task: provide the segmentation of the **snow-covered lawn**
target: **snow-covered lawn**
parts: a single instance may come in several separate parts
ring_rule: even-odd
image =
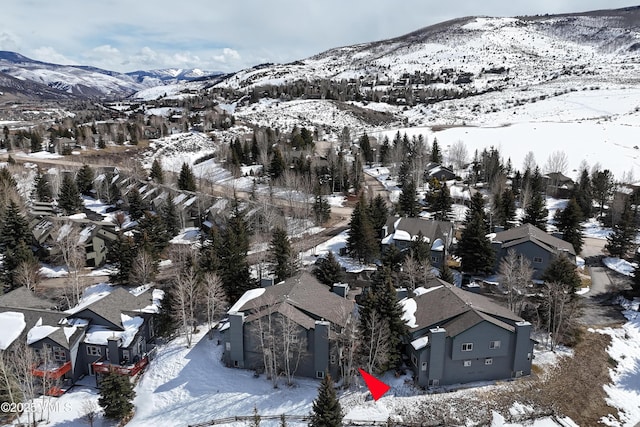
[[[375,270],[376,266],[363,264],[351,257],[339,255],[340,249],[346,247],[346,243],[348,238],[348,231],[344,231],[338,235],[326,241],[307,251],[302,254],[302,262],[305,266],[313,264],[321,256],[326,255],[330,250],[334,254],[337,260],[344,269],[348,272],[358,273],[364,270]]]

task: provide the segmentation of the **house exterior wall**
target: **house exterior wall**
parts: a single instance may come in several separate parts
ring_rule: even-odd
[[[441,328],[428,330],[429,343],[424,349],[410,351],[411,363],[418,385],[424,387],[465,383],[477,381],[506,379],[530,374],[533,348],[533,342],[530,338],[531,325],[524,321],[521,327],[516,327],[516,333],[508,331],[489,322],[484,321],[454,337],[446,337],[446,331]],[[472,344],[472,350],[463,351],[463,344]],[[500,342],[499,347],[495,348],[496,341]]]
[[[502,259],[507,256],[509,249],[514,249],[516,253],[524,257],[529,260],[534,271],[533,278],[536,279],[541,279],[544,272],[550,264],[555,258],[556,255],[533,243],[533,242],[528,241],[517,245],[506,248],[502,248],[500,244],[496,244],[496,264],[494,268],[497,272]],[[534,261],[537,257],[539,260]]]

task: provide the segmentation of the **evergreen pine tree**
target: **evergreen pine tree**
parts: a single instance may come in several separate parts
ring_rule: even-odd
[[[254,132],[252,140],[251,151],[251,158],[252,164],[257,164],[258,161],[260,157],[260,151],[255,132]]]
[[[544,198],[541,193],[535,192],[532,197],[528,205],[525,210],[525,215],[523,219],[523,224],[530,224],[546,232],[546,227],[547,221],[548,211],[546,207]]]
[[[319,189],[316,192],[314,199],[314,203],[312,208],[316,222],[316,224],[320,225],[325,224],[329,220],[331,212],[331,208],[328,202],[325,197],[321,195]]]
[[[378,253],[378,247],[379,243],[376,237],[369,215],[364,195],[361,195],[360,199],[356,204],[352,213],[348,232],[347,249],[352,256],[366,262],[371,262]]]
[[[128,376],[118,374],[114,372],[110,372],[102,377],[100,388],[100,396],[98,400],[99,405],[103,408],[104,412],[106,418],[120,420],[130,415],[133,410],[134,406],[132,402],[136,394],[133,385]]]
[[[155,183],[162,184],[164,183],[164,172],[160,161],[156,158],[152,163],[151,170],[150,168],[149,178],[153,179]]]
[[[434,219],[441,221],[448,221],[451,215],[452,211],[452,206],[453,202],[446,182],[442,182],[442,183],[436,191],[432,198],[432,202],[430,206],[430,211],[434,213]]]
[[[137,247],[146,250],[153,258],[156,262],[160,259],[160,255],[169,244],[170,238],[163,220],[160,216],[146,210],[143,215],[139,220],[137,229],[134,237]]]
[[[515,198],[514,194],[512,190],[507,188],[502,192],[500,199],[500,214],[505,230],[512,228],[515,224],[516,220],[516,211]]]
[[[379,161],[382,166],[386,166],[389,162],[390,153],[391,149],[389,141],[389,137],[385,136],[382,145],[380,146],[379,155]]]
[[[633,291],[636,296],[640,296],[640,253],[639,255],[637,251],[636,254],[635,260],[637,265],[634,271],[634,276],[633,274],[632,279],[631,286]]]
[[[378,193],[369,204],[369,213],[373,229],[377,237],[381,234],[383,228],[387,221],[389,215],[389,211],[382,195]]]
[[[286,166],[281,152],[276,146],[273,150],[268,172],[271,178],[275,180],[282,176],[286,168]]]
[[[629,202],[627,201],[624,206],[623,211],[619,220],[613,227],[613,232],[607,237],[607,241],[605,248],[612,257],[625,258],[635,239],[636,231],[633,219],[633,212]]]
[[[65,174],[60,189],[58,197],[58,206],[64,211],[66,215],[71,215],[80,211],[83,206],[83,201],[75,181],[73,180],[69,174]]]
[[[470,205],[466,215],[465,216],[465,221],[470,221],[474,214],[478,214],[483,219],[484,229],[485,234],[488,234],[490,231],[490,225],[486,215],[485,208],[485,203],[482,194],[479,192],[475,192],[472,196],[470,201]]]
[[[136,221],[141,218],[142,218],[147,208],[146,204],[143,200],[137,188],[133,187],[127,194],[127,200],[129,207],[129,214],[132,220]]]
[[[341,427],[343,418],[342,409],[335,390],[333,381],[329,373],[326,373],[321,383],[317,398],[313,401],[312,411],[309,424],[310,427]]]
[[[371,166],[374,160],[374,152],[371,146],[370,141],[368,136],[365,132],[359,139],[359,145],[366,163],[367,163]]]
[[[135,260],[137,253],[136,244],[132,238],[119,233],[116,240],[109,245],[108,256],[109,262],[114,265],[113,273],[110,274],[110,280],[116,284],[128,284],[130,275],[132,271],[134,258]]]
[[[603,171],[594,171],[594,172],[591,178],[591,189],[594,200],[599,204],[599,218],[602,219],[605,205],[612,195],[614,187],[614,177],[610,170],[606,169]]]
[[[442,161],[442,153],[441,153],[437,139],[434,139],[432,146],[431,155],[431,162],[438,163],[439,165]]]
[[[401,271],[404,260],[404,255],[396,245],[392,244],[385,247],[382,252],[381,259],[382,266],[386,267],[392,272],[396,273]]]
[[[402,188],[400,196],[399,195],[398,209],[401,214],[407,217],[417,217],[420,210],[418,202],[416,198],[416,188],[415,184],[413,180],[409,180]]]
[[[169,194],[165,202],[162,206],[162,214],[166,227],[167,232],[171,238],[175,236],[180,232],[180,220],[176,205],[172,194]]]
[[[276,282],[283,281],[292,276],[297,272],[298,268],[296,256],[293,252],[289,239],[285,230],[278,227],[276,227],[273,232],[270,247],[270,256],[273,267],[273,271]]]
[[[321,259],[322,261],[318,263],[313,272],[320,282],[332,288],[334,283],[341,283],[343,275],[343,270],[332,251],[329,251],[326,257]]]
[[[38,168],[35,176],[34,183],[33,195],[35,199],[40,202],[51,202],[53,199],[53,192],[50,184],[48,180],[46,175],[42,174],[41,168]]]
[[[542,278],[545,282],[552,283],[556,282],[565,285],[570,292],[573,293],[581,286],[581,280],[576,270],[576,266],[565,256],[561,255],[554,259],[544,272]]]
[[[462,259],[462,267],[463,271],[472,273],[479,272],[487,273],[493,270],[495,259],[494,251],[489,240],[486,236],[486,226],[484,218],[480,213],[469,211],[465,219],[464,228],[461,235],[461,238],[458,244],[457,253]]]
[[[411,241],[410,246],[410,250],[416,260],[421,263],[430,258],[431,251],[431,247],[421,230],[419,230],[416,236],[415,240]]]
[[[101,149],[105,149],[106,147],[106,143],[102,134],[100,134],[99,137],[98,144],[98,148]]]
[[[210,231],[208,236],[202,243],[200,247],[198,261],[199,265],[198,265],[200,273],[217,273],[220,267],[220,261],[217,250],[220,243],[220,236],[217,228],[213,227]]]
[[[82,194],[86,196],[92,196],[93,184],[95,174],[93,170],[89,165],[85,164],[78,171],[75,178],[78,191]]]
[[[572,244],[577,254],[581,252],[583,244],[583,238],[581,230],[580,222],[583,216],[575,197],[572,197],[565,208],[556,212],[556,224],[559,231],[562,232],[562,239]]]
[[[579,206],[582,214],[581,221],[591,217],[593,209],[593,196],[591,186],[591,182],[588,171],[586,168],[582,170],[578,183],[574,187],[572,194]]]
[[[221,232],[215,248],[219,261],[219,273],[222,280],[225,292],[230,302],[234,302],[248,290],[254,287],[254,283],[251,279],[247,258],[247,254],[249,247],[249,237],[250,231],[243,212],[240,211],[236,203],[234,210],[226,225]]]
[[[191,168],[187,163],[183,163],[179,175],[177,184],[179,189],[186,191],[192,191],[190,192],[196,191],[196,186],[195,177]]]

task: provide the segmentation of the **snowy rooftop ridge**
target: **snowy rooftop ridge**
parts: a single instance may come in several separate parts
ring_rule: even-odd
[[[6,350],[20,335],[26,326],[26,324],[23,313],[7,311],[7,312],[0,313],[0,325],[3,325],[0,329],[0,350]]]

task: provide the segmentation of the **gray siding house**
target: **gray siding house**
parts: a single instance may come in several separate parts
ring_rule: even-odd
[[[534,342],[530,337],[532,325],[505,308],[492,302],[485,297],[465,291],[439,279],[433,279],[430,288],[417,288],[413,297],[401,300],[410,334],[410,342],[406,347],[416,383],[424,388],[472,382],[515,378],[531,374]]]
[[[220,329],[224,346],[223,361],[228,366],[265,372],[265,347],[268,353],[275,353],[277,358],[290,357],[297,365],[295,376],[321,378],[328,372],[337,377],[339,373],[337,355],[333,335],[344,327],[349,314],[354,310],[354,302],[332,292],[309,273],[304,272],[276,285],[247,291],[228,312],[228,322],[222,324]],[[286,343],[290,345],[288,357],[282,346]],[[280,360],[278,366],[284,366],[284,360]]]
[[[495,270],[497,270],[502,259],[507,256],[508,251],[512,249],[519,255],[529,260],[534,271],[533,278],[539,280],[549,265],[559,256],[566,256],[569,260],[575,264],[576,260],[576,254],[573,246],[569,243],[551,235],[530,224],[525,224],[520,226],[504,231],[495,234],[492,240],[492,245],[496,254],[496,261]]]
[[[33,370],[34,376],[57,379],[56,388],[50,394],[59,395],[81,377],[88,375],[96,375],[96,384],[100,382],[100,374],[112,371],[132,376],[141,371],[148,363],[151,351],[154,347],[153,315],[157,310],[161,295],[148,289],[137,293],[118,287],[91,298],[91,300],[65,312],[57,311],[48,300],[37,297],[29,290],[23,287],[0,296],[0,318],[8,318],[15,329],[13,343],[0,350],[11,351],[19,340],[25,341],[34,351],[39,364]]]
[[[431,257],[430,261],[433,267],[440,268],[442,264],[445,254],[445,250],[450,248],[454,234],[454,223],[443,221],[428,220],[419,218],[389,217],[381,232],[382,236],[381,246],[393,245],[402,251],[410,248],[412,242],[417,240],[420,232],[423,239],[431,246]]]

